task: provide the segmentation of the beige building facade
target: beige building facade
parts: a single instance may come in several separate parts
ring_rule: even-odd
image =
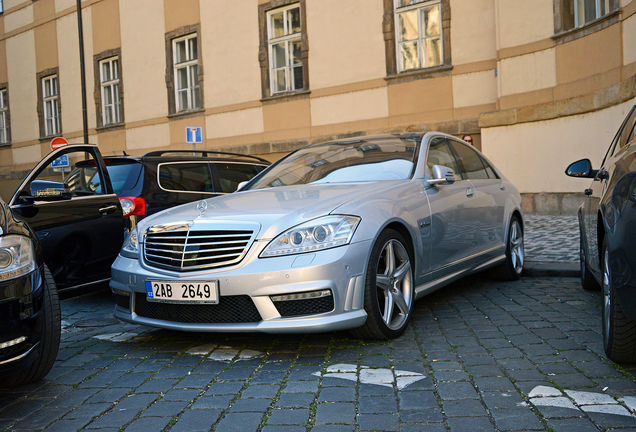
[[[438,130],[460,136],[471,133],[476,145],[521,189],[528,212],[573,212],[586,185],[563,175],[567,163],[587,156],[598,166],[619,124],[636,99],[636,0],[83,0],[82,9],[90,142],[97,144],[104,155],[123,154],[140,155],[152,150],[191,149],[185,138],[185,127],[202,126],[204,142],[196,147],[252,154],[273,160],[301,146],[338,137],[377,133]],[[76,0],[5,0],[0,21],[0,195],[7,201],[20,180],[50,149],[51,138],[62,135],[71,142],[83,142],[79,49]]]

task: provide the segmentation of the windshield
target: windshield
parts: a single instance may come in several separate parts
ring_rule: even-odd
[[[421,137],[415,136],[407,137],[391,137],[322,144],[301,149],[280,162],[256,181],[249,189],[256,189],[303,184],[393,180],[404,180],[410,178],[413,171]]]

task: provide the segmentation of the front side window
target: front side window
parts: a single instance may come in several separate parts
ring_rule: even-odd
[[[43,116],[45,132],[45,136],[58,135],[60,132],[59,109],[59,101],[58,78],[56,74],[42,79],[43,111]]]
[[[4,144],[8,144],[10,142],[9,125],[9,118],[8,97],[8,93],[7,88],[0,90],[0,145]]]
[[[300,90],[304,88],[302,55],[301,50],[301,11],[299,3],[291,6],[274,10],[267,13],[267,27],[270,69],[270,86],[272,94],[295,91]]]
[[[119,57],[113,57],[108,59],[104,60],[99,63],[100,73],[101,92],[102,114],[102,121],[104,126],[114,124],[122,123],[120,94]]]
[[[439,1],[417,0],[395,0],[395,6],[396,52],[398,72],[443,65],[443,50],[442,27],[441,6]]]
[[[176,106],[176,111],[181,112],[201,108],[201,102],[199,78],[199,63],[197,35],[195,34],[172,40],[174,76],[174,86]]]
[[[433,167],[436,165],[447,167],[452,169],[454,173],[455,181],[462,181],[462,174],[454,155],[449,147],[446,139],[440,137],[432,139],[429,145],[426,163],[426,171],[425,175],[426,179],[433,179]]]

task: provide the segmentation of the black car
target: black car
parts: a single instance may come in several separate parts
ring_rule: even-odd
[[[178,151],[170,150],[150,152],[140,157],[127,156],[105,157],[104,161],[116,195],[120,198],[125,217],[130,217],[132,227],[142,218],[173,206],[234,192],[242,182],[248,181],[270,165],[268,161],[261,158],[233,153],[210,151]],[[89,162],[77,164],[77,171],[93,169]]]
[[[633,106],[611,143],[600,168],[595,171],[589,159],[580,160],[570,165],[565,172],[569,176],[593,179],[591,186],[585,190],[586,198],[578,213],[580,229],[580,256],[581,280],[584,288],[591,289],[602,287],[603,297],[602,320],[604,347],[608,357],[617,362],[636,362],[636,129],[636,106]]]
[[[55,283],[44,261],[41,245],[34,231],[0,199],[0,387],[8,387],[38,380],[44,377],[51,369],[57,356],[60,340],[60,326],[61,318],[59,301]]]
[[[112,187],[108,171],[97,147],[93,145],[84,144],[64,146],[45,157],[25,178],[8,204],[35,232],[41,244],[44,261],[50,270],[61,296],[78,289],[106,288],[110,275],[110,267],[117,256],[124,239],[126,223],[120,202]],[[83,165],[85,169],[76,169]],[[65,161],[68,167],[63,167]]]

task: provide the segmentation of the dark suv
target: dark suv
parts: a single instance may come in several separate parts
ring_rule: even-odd
[[[38,380],[44,377],[51,369],[56,358],[60,341],[60,333],[61,317],[59,300],[54,280],[44,262],[42,249],[36,233],[0,199],[0,387],[8,387]]]
[[[209,151],[178,151],[170,150],[150,152],[140,157],[124,156],[104,157],[104,161],[113,186],[115,194],[119,197],[125,216],[131,217],[132,227],[137,221],[144,217],[173,206],[235,192],[240,183],[248,181],[271,164],[263,158],[232,153]],[[91,170],[89,165],[77,164],[77,169]]]

